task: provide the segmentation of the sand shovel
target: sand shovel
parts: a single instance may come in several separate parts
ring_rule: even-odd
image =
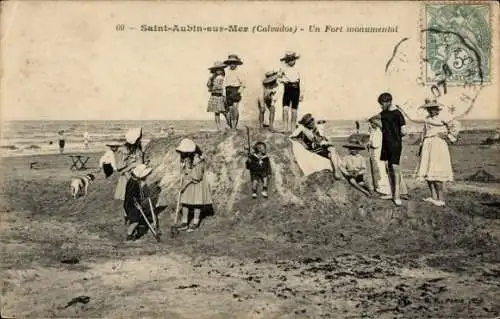
[[[155,238],[157,242],[160,242],[160,239],[157,233],[149,221],[144,212],[141,206],[136,200],[135,202],[137,207],[145,221],[148,227],[152,233]]]
[[[180,203],[181,199],[182,189],[181,189],[178,194],[176,207],[175,211],[175,215],[174,224],[176,225],[178,222],[178,218],[180,207]],[[182,175],[180,181],[180,186],[182,187],[184,175]]]
[[[152,216],[153,221],[153,225],[157,234],[159,234],[159,225],[155,211],[152,204],[151,198],[148,197],[148,202],[149,206]]]

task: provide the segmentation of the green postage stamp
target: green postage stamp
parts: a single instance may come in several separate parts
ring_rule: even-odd
[[[491,59],[492,43],[491,12],[490,3],[460,3],[426,3],[424,8],[425,16],[425,24],[422,31],[423,35],[422,40],[425,47],[425,65],[423,69],[426,83],[433,84],[444,81],[449,84],[461,85],[470,84],[485,84],[491,82]]]

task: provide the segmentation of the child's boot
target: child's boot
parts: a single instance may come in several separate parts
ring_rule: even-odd
[[[262,194],[262,195],[264,198],[268,198],[268,196],[267,187],[263,187]]]

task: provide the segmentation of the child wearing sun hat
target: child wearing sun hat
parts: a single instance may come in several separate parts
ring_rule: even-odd
[[[126,240],[134,240],[138,238],[139,234],[136,229],[141,223],[145,223],[144,218],[141,213],[142,206],[147,197],[146,178],[153,170],[144,164],[139,164],[131,172],[130,177],[126,185],[124,204],[123,205],[129,224],[127,232]]]
[[[226,96],[226,103],[230,127],[236,129],[239,119],[239,103],[242,98],[242,93],[245,87],[240,71],[239,66],[243,65],[243,62],[238,55],[234,54],[229,54],[227,59],[224,62],[224,64],[230,67],[227,70],[226,75],[224,81],[225,92]]]
[[[285,53],[285,55],[279,60],[285,64],[280,71],[280,77],[284,87],[282,103],[283,107],[283,120],[285,127],[285,131],[292,130],[294,129],[297,122],[297,114],[300,100],[302,102],[304,91],[301,76],[296,66],[296,62],[301,56],[295,52],[290,51]],[[289,124],[288,117],[289,109],[291,109],[291,116],[290,127]]]
[[[361,155],[360,151],[365,149],[365,147],[359,143],[353,142],[342,146],[349,150],[349,155],[345,156],[342,160],[341,165],[344,176],[347,180],[350,183],[367,195],[371,195],[369,194],[370,189],[369,182],[367,176],[367,171],[366,158]]]
[[[212,197],[209,184],[205,173],[206,167],[206,163],[199,146],[195,142],[190,139],[183,139],[180,143],[176,150],[180,155],[181,166],[182,168],[181,175],[182,179],[180,204],[182,204],[182,221],[179,230],[184,230],[193,231],[199,227],[200,221],[201,210],[208,206],[212,206]],[[194,210],[194,217],[190,225],[188,222],[189,216],[189,210]]]
[[[434,99],[426,99],[424,104],[420,108],[425,109],[428,114],[424,120],[418,120],[410,119],[411,121],[424,124],[423,131],[423,139],[421,149],[420,160],[417,172],[417,180],[426,180],[431,193],[430,197],[424,198],[424,201],[429,202],[437,206],[446,206],[444,195],[444,182],[449,182],[454,180],[450,154],[448,145],[457,141],[459,126],[457,120],[447,120],[440,114],[444,106]],[[409,118],[405,111],[401,110],[405,115]]]
[[[222,61],[216,61],[213,66],[209,68],[211,74],[207,82],[208,91],[210,92],[210,96],[208,101],[207,112],[215,113],[215,121],[217,129],[220,130],[222,129],[220,121],[220,114],[224,114],[226,111],[224,91],[224,80],[225,74],[224,70],[226,66]]]
[[[261,129],[264,128],[264,118],[266,109],[270,110],[269,111],[269,127],[272,131],[274,129],[275,107],[277,103],[277,97],[276,95],[278,87],[278,82],[277,84],[278,76],[278,72],[274,71],[270,71],[265,73],[265,77],[262,83],[262,91],[259,95],[258,99],[259,115],[259,124]]]

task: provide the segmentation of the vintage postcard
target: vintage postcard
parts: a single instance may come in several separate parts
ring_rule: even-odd
[[[500,318],[500,166],[499,3],[492,1],[212,1],[2,1],[1,6],[0,166],[0,318]]]

